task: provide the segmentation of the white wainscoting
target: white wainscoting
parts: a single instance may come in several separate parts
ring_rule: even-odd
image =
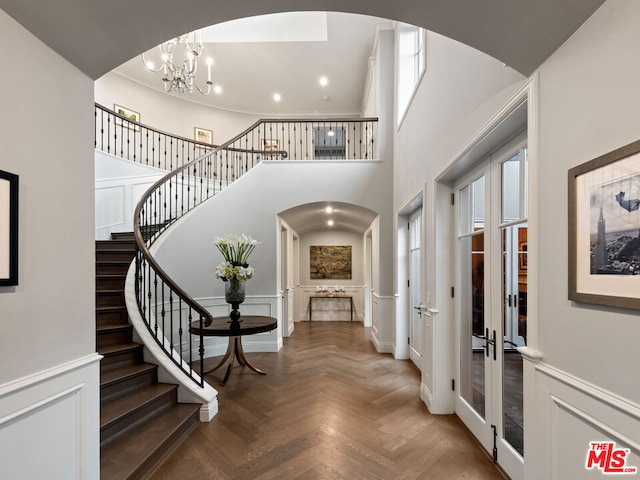
[[[372,294],[372,325],[370,334],[370,338],[378,353],[389,353],[394,354],[395,346],[393,339],[395,300],[394,296],[380,296],[374,293]]]
[[[526,478],[539,478],[563,480],[568,479],[600,479],[605,477],[600,469],[586,470],[586,461],[590,442],[615,442],[615,448],[630,449],[626,463],[627,467],[638,467],[640,473],[640,405],[630,401],[548,365],[541,363],[535,367],[537,412],[540,417],[525,424],[525,428],[532,428],[536,437],[534,457],[525,460]],[[635,475],[616,475],[624,477],[635,478]]]
[[[112,232],[133,231],[133,214],[137,203],[145,191],[167,173],[162,170],[128,161],[96,150],[95,211],[95,240],[107,240]]]
[[[0,477],[8,479],[98,479],[100,474],[99,449],[99,355],[94,354],[0,386]]]

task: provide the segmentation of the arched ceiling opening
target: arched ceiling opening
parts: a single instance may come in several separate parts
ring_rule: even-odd
[[[278,215],[292,228],[300,235],[319,231],[330,232],[336,230],[346,230],[361,234],[364,234],[378,215],[370,209],[349,203],[329,201],[322,201],[296,206],[282,212]],[[327,224],[331,219],[332,225]]]
[[[414,0],[322,0],[248,0],[231,2],[227,0],[191,0],[187,2],[159,2],[155,0],[113,0],[106,2],[99,0],[58,0],[54,2],[34,2],[22,0],[0,0],[0,7],[53,49],[90,77],[96,79],[124,62],[162,42],[177,35],[213,24],[244,17],[290,11],[333,11],[363,14],[415,24],[467,44],[503,62],[523,74],[528,76],[549,56],[602,4],[604,0],[427,0],[418,2]]]

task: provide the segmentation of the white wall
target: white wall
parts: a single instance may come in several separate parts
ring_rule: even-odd
[[[94,221],[93,194],[93,82],[43,44],[0,10],[0,42],[20,47],[5,49],[4,60],[7,65],[19,66],[3,78],[0,99],[2,110],[0,117],[0,169],[19,174],[19,286],[0,288],[0,306],[2,329],[0,345],[0,464],[7,478],[99,478],[98,357],[95,353],[95,280],[93,228]]]
[[[133,215],[137,204],[144,192],[167,173],[166,171],[144,165],[139,164],[96,150],[95,154],[95,240],[108,240],[112,232],[133,232]]]
[[[452,315],[450,291],[452,284],[447,278],[450,264],[441,247],[451,241],[446,225],[436,225],[436,207],[447,216],[450,209],[447,192],[437,191],[433,180],[436,175],[509,99],[525,82],[524,77],[495,59],[455,41],[432,32],[427,32],[427,69],[410,106],[396,134],[394,142],[394,212],[401,213],[411,200],[424,192],[424,238],[423,263],[426,276],[423,280],[421,296],[428,308],[440,311],[431,317],[422,315],[425,346],[422,374],[422,387],[432,412],[445,413],[453,411],[453,399],[449,383],[454,374],[453,341],[453,328],[456,320]],[[397,279],[398,270],[394,271],[394,285],[405,285]],[[396,294],[405,296],[409,293],[403,288]],[[397,259],[398,246],[394,243],[394,255]]]
[[[255,301],[275,305],[280,292],[278,277],[278,249],[280,234],[278,214],[295,206],[322,201],[353,203],[387,215],[385,222],[390,222],[388,204],[378,192],[386,189],[389,181],[386,163],[377,161],[303,162],[278,161],[261,163],[220,193],[184,217],[160,241],[156,255],[160,264],[191,296],[200,301],[205,299],[205,306],[213,305],[216,299],[223,298],[223,283],[215,278],[214,267],[223,259],[213,244],[215,237],[230,233],[246,233],[261,242],[250,258],[250,263],[255,269],[255,275],[247,284],[247,297],[241,311]],[[391,317],[385,316],[383,321],[390,322]],[[376,230],[375,241],[380,241]]]
[[[215,279],[214,266],[221,261],[221,256],[213,245],[215,237],[230,233],[245,233],[262,242],[251,256],[250,263],[255,269],[255,276],[247,284],[247,295],[256,294],[274,295],[278,290],[276,279],[277,262],[276,253],[276,241],[279,234],[277,223],[278,213],[298,205],[322,201],[331,201],[353,203],[377,211],[385,208],[384,201],[376,192],[384,187],[387,180],[382,162],[285,162],[262,162],[223,191],[183,218],[176,229],[167,234],[157,253],[157,257],[163,267],[195,298],[223,293],[222,282]]]
[[[331,230],[329,231],[322,231],[310,232],[300,236],[300,252],[299,275],[301,285],[323,286],[321,285],[333,286],[340,285],[344,286],[351,285],[362,285],[364,281],[363,254],[363,239],[362,235],[357,233],[343,230]],[[341,280],[319,280],[310,278],[310,246],[348,245],[352,247],[352,278]]]
[[[183,97],[178,97],[148,88],[114,73],[109,73],[98,79],[95,83],[95,101],[107,108],[113,109],[114,103],[125,107],[140,113],[141,123],[162,131],[194,140],[194,127],[205,128],[213,131],[213,142],[217,145],[225,142],[243,131],[259,120],[258,116],[216,109],[187,99]]]
[[[637,60],[637,46],[640,42],[640,3],[633,0],[608,0],[540,69],[540,249],[539,253],[540,291],[538,345],[542,358],[535,375],[537,417],[533,421],[540,450],[539,478],[569,478],[585,472],[581,465],[585,458],[588,441],[612,439],[620,445],[624,438],[634,457],[627,464],[640,466],[640,426],[638,422],[640,407],[640,383],[637,379],[637,367],[640,363],[640,351],[636,342],[640,335],[640,323],[637,311],[587,305],[568,301],[567,272],[568,257],[567,238],[567,170],[640,138],[638,127],[640,64]]]
[[[319,320],[364,321],[364,239],[363,235],[351,231],[330,229],[329,231],[315,231],[300,236],[299,264],[298,262],[300,284],[296,290],[296,321],[309,320],[309,296],[316,294],[317,289],[325,287],[331,290],[340,287],[344,291],[343,295],[351,296],[352,306],[347,300],[315,299],[312,308],[313,312],[313,321]],[[351,279],[310,279],[310,246],[331,246],[339,245],[352,246],[352,272]]]

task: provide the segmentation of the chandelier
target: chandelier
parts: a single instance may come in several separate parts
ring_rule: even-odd
[[[198,61],[203,51],[202,32],[192,32],[177,37],[161,44],[157,47],[160,52],[160,63],[157,67],[155,62],[146,58],[143,52],[142,61],[148,70],[161,75],[165,92],[175,92],[180,94],[197,92],[203,95],[209,95],[213,84],[211,80],[211,72],[212,58],[206,58],[207,70],[206,88],[202,89],[197,84],[195,78],[198,67]],[[198,33],[200,40],[196,39]]]

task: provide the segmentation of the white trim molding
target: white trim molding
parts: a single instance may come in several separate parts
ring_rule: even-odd
[[[99,362],[102,357],[94,353],[12,381],[0,386],[0,462],[3,478],[46,478],[95,479],[99,478],[100,465],[99,460]],[[35,451],[38,455],[38,462],[29,461]]]
[[[535,443],[535,462],[526,471],[526,478],[544,478],[561,480],[567,478],[587,478],[586,461],[591,442],[614,442],[617,449],[630,449],[626,458],[626,466],[640,468],[640,404],[620,396],[562,370],[541,362],[535,366],[536,381],[534,400],[537,404],[536,417],[524,429],[529,429]],[[594,473],[603,474],[596,469]],[[531,459],[527,457],[527,465]]]

